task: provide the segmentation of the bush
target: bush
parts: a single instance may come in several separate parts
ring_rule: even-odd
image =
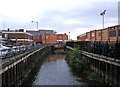
[[[70,52],[68,55],[68,62],[70,66],[73,66],[71,67],[78,71],[81,71],[82,72],[88,68],[87,58],[86,60],[86,58],[82,56],[82,51],[78,49],[80,48],[76,47],[75,46],[74,51]]]
[[[74,47],[74,51],[73,51],[69,53],[68,52],[67,61],[69,65],[70,65],[72,69],[76,70],[78,72],[82,73],[85,77],[83,78],[85,78],[92,81],[99,81],[99,82],[103,81],[103,80],[100,75],[90,69],[90,65],[87,60],[87,58],[82,55],[82,51],[77,47]]]
[[[87,79],[92,80],[90,81],[95,81],[102,82],[103,80],[100,75],[93,71],[90,71],[87,75]]]

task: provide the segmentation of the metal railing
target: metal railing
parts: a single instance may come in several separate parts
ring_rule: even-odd
[[[42,46],[44,45],[29,45],[27,46],[13,46],[13,47],[8,49],[4,49],[0,50],[0,59],[4,60],[5,59],[9,58],[14,57],[21,54],[32,51],[41,47]]]

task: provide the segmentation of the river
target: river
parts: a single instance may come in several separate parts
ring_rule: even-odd
[[[51,54],[53,55],[49,55],[43,63],[41,67],[35,77],[34,82],[33,80],[32,85],[85,85],[85,83],[83,82],[78,81],[78,79],[82,79],[77,77],[72,73],[72,72],[70,68],[66,62],[65,60],[66,56],[65,54]]]
[[[26,85],[27,87],[31,87],[43,85],[70,85],[68,86],[73,85],[81,85],[83,86],[84,84],[84,87],[88,87],[86,83],[81,79],[83,78],[78,77],[71,69],[67,63],[65,59],[66,58],[66,54],[52,54],[48,56],[47,56],[43,62],[39,62],[32,71],[30,75],[28,77],[23,83],[22,86],[24,85],[24,86]]]
[[[99,85],[98,84],[100,83],[94,83],[98,85],[89,85],[88,86],[88,82],[76,74],[76,72],[72,71],[68,64],[67,63],[65,59],[66,58],[66,54],[52,54],[50,55],[46,58],[45,59],[42,63],[38,63],[37,65],[29,76],[24,82],[23,85],[26,85],[32,87],[38,85],[36,86],[45,85],[70,85],[68,86],[73,85],[71,86],[75,85],[75,86],[79,85],[81,87],[81,86],[84,87],[102,87]],[[101,86],[103,87],[107,87],[109,86]]]

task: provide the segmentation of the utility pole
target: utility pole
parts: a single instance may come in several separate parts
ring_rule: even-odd
[[[70,40],[70,31],[69,33],[69,42]]]
[[[104,30],[104,17],[106,10],[105,10],[99,14],[103,17],[102,21],[103,23],[103,28]],[[102,40],[102,29],[101,31],[101,42]]]
[[[32,23],[36,23],[37,33],[37,41],[39,41],[39,34],[38,25],[38,21],[31,21]]]

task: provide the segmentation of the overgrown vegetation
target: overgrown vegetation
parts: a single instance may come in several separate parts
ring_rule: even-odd
[[[74,51],[69,52],[67,56],[67,59],[66,59],[68,63],[71,67],[73,69],[77,72],[79,72],[83,75],[84,75],[85,78],[91,81],[96,81],[103,82],[103,80],[101,76],[92,70],[90,69],[90,65],[87,59],[87,58],[82,55],[82,52],[77,45],[76,47],[75,45],[74,50]]]

